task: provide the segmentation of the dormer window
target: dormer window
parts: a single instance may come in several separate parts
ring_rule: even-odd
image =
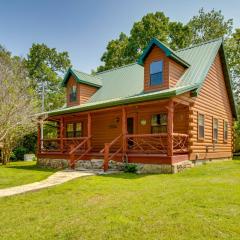
[[[71,87],[70,94],[70,98],[69,96],[70,102],[76,102],[77,100],[77,89],[76,85],[74,85]]]
[[[150,86],[152,86],[161,85],[163,82],[163,61],[155,61],[150,64]]]

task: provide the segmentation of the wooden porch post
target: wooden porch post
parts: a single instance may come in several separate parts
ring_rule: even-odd
[[[62,153],[63,153],[64,147],[64,143],[63,139],[64,135],[64,126],[63,117],[61,117],[60,122],[60,148]]]
[[[167,143],[168,143],[167,148],[167,154],[170,158],[171,157],[173,156],[173,125],[174,109],[174,104],[173,100],[170,100],[168,104],[168,114],[167,131],[168,140]]]
[[[41,144],[42,146],[41,141],[41,126],[39,122],[38,125],[38,141],[37,145],[38,149],[37,147],[38,153],[38,154],[41,153]]]
[[[127,122],[126,115],[126,110],[123,106],[122,111],[122,132],[123,136],[122,141],[123,150],[123,154],[126,154],[127,148],[126,140],[127,128],[127,124],[126,120]]]
[[[91,132],[91,115],[92,114],[88,113],[88,119],[87,128],[87,132],[89,139],[87,143],[88,149],[91,148],[91,138],[90,138],[92,133]]]

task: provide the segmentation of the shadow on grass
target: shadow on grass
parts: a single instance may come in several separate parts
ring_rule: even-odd
[[[58,171],[56,169],[44,168],[40,167],[36,165],[18,165],[20,166],[16,165],[8,165],[10,166],[5,166],[5,168],[9,168],[23,170],[39,171],[46,172],[54,172]]]
[[[143,178],[151,175],[158,175],[156,174],[140,174],[130,173],[126,173],[122,172],[124,173],[111,174],[103,175],[97,175],[105,178],[111,178],[126,179],[131,179],[131,180]]]

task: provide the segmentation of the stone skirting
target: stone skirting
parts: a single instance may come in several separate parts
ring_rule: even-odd
[[[37,161],[37,165],[41,167],[51,168],[58,169],[63,169],[68,168],[69,165],[67,160],[65,159],[58,159],[42,158],[38,158]]]
[[[76,162],[75,168],[78,169],[82,169],[80,168],[87,169],[99,169],[99,170],[103,168],[103,160],[101,159],[93,159],[91,160],[80,160]],[[123,168],[124,164],[120,162],[115,162],[117,161],[110,160],[109,163],[109,169],[116,170],[123,170]]]
[[[172,164],[136,164],[137,166],[138,171],[137,172],[141,174],[150,173],[154,174],[155,173],[162,173],[167,174],[176,173],[180,172],[184,170],[192,167],[192,163],[189,161],[184,161],[179,163],[171,165]]]
[[[226,157],[228,158],[224,157],[226,158],[221,158],[213,159],[215,158],[211,159],[202,159],[194,160],[190,161],[192,162],[194,166],[199,165],[200,165],[213,162],[226,161],[232,160],[232,157]]]
[[[192,163],[189,161],[184,161],[173,165],[167,164],[145,164],[135,163],[133,164],[137,166],[137,171],[139,174],[146,173],[165,173],[167,174],[180,172],[187,168],[188,168],[192,167]],[[43,167],[59,169],[64,169],[69,167],[69,162],[65,159],[58,159],[42,158],[38,158],[37,163],[39,166]],[[81,160],[77,161],[75,165],[75,169],[97,169],[101,170],[103,165],[103,160],[101,159],[94,159],[90,160]],[[110,161],[109,162],[109,169],[112,170],[123,170],[124,166],[124,163],[118,162],[112,160]]]
[[[163,173],[168,174],[181,172],[194,166],[208,163],[216,161],[222,161],[231,160],[231,158],[225,158],[221,159],[212,159],[192,161],[184,161],[174,164],[152,164],[132,163],[137,166],[137,173],[142,174],[150,174]],[[63,169],[69,167],[68,161],[65,159],[58,159],[42,158],[38,158],[37,163],[39,166],[44,167],[59,169]],[[101,170],[103,165],[103,160],[101,159],[94,159],[90,160],[80,160],[76,162],[75,167],[75,168],[80,170],[83,169],[97,169]],[[112,160],[110,161],[109,162],[109,169],[112,170],[123,170],[124,166],[124,163],[118,162]]]

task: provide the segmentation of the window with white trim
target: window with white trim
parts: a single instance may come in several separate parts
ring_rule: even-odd
[[[218,119],[214,118],[213,119],[213,141],[216,142],[218,141]]]
[[[163,83],[163,61],[155,61],[150,64],[150,86],[154,86],[159,85]]]
[[[223,135],[224,139],[224,142],[227,142],[228,138],[228,122],[226,121],[224,121],[224,132],[223,130],[224,137]]]
[[[69,98],[70,102],[76,102],[77,100],[77,87],[78,86],[74,85],[71,87],[70,94]]]
[[[205,135],[205,118],[204,114],[200,114],[199,112],[198,117],[198,139],[204,139]]]

